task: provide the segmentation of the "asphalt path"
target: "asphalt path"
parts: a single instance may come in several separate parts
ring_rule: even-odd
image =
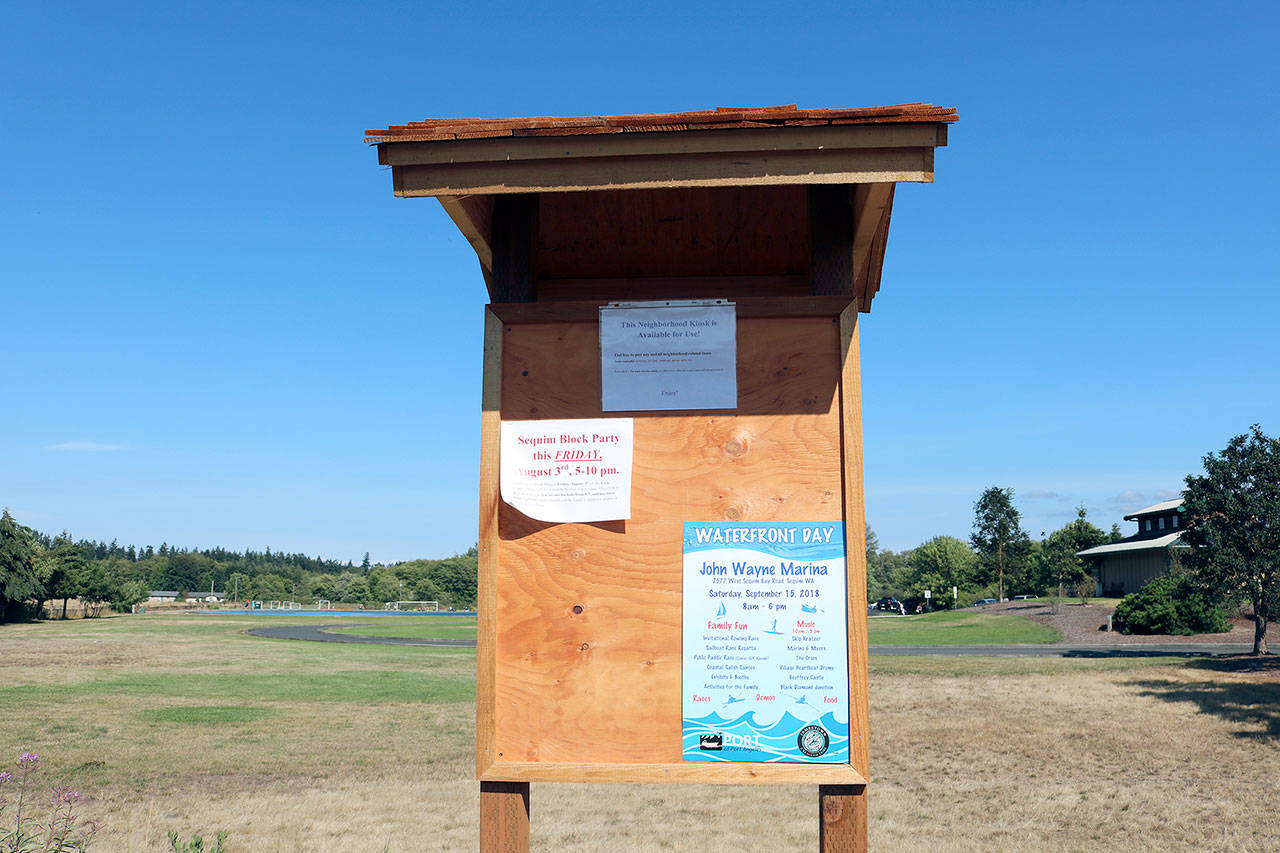
[[[1094,644],[932,645],[872,645],[869,649],[870,655],[899,656],[1019,656],[1085,658],[1096,658],[1241,655],[1252,652],[1252,644],[1131,643],[1110,645]],[[432,639],[381,637],[331,633],[326,629],[354,627],[349,624],[341,625],[297,625],[250,628],[246,633],[259,637],[324,642],[376,644],[440,647],[475,647],[475,641],[467,639]]]
[[[246,633],[255,636],[277,639],[301,640],[321,642],[377,644],[442,647],[476,647],[475,639],[451,639],[443,638],[431,639],[363,636],[359,635],[331,633],[325,629],[360,627],[347,624],[273,626],[247,629]]]
[[[1093,658],[1167,657],[1174,656],[1221,656],[1249,654],[1252,650],[1252,644],[1132,643],[1128,644],[1020,644],[998,645],[873,645],[868,648],[871,655],[900,656],[981,656]]]

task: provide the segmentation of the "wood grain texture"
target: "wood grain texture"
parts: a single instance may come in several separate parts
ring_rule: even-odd
[[[839,395],[842,438],[843,495],[848,577],[850,752],[852,765],[869,780],[869,727],[866,584],[865,517],[859,340],[858,331],[858,311],[851,305],[840,317],[840,329],[842,364]]]
[[[893,202],[896,191],[896,185],[892,185],[884,210],[880,226],[872,242],[867,272],[865,278],[866,284],[860,299],[860,310],[870,312],[875,295],[880,291],[884,261],[887,249],[887,241],[892,216]]]
[[[501,196],[493,200],[491,237],[493,258],[491,274],[487,279],[492,302],[525,302],[534,300],[534,243],[538,226],[539,198],[536,194]]]
[[[852,149],[837,151],[786,151],[738,154],[698,154],[680,158],[660,157],[627,157],[396,166],[392,167],[394,191],[400,198],[472,194],[546,193],[632,189],[908,182],[933,182],[933,147]]]
[[[906,125],[936,125],[958,121],[956,109],[917,102],[873,107],[800,109],[795,104],[763,107],[733,107],[651,114],[579,116],[472,117],[432,118],[366,131],[365,142],[372,143],[427,141],[440,142],[468,139],[555,135],[659,133],[675,130],[695,130],[701,132],[729,129],[740,131],[751,129],[895,124]]]
[[[841,295],[853,298],[853,287],[855,279],[853,245],[855,227],[854,204],[854,188],[843,185],[809,186],[808,207],[811,236],[811,293],[816,296]]]
[[[869,849],[865,791],[865,785],[820,785],[819,790],[819,817],[820,825],[819,848],[822,853],[864,853]]]
[[[842,478],[848,576],[850,754],[851,765],[866,779],[870,780],[869,757],[870,717],[869,709],[868,630],[866,601],[867,573],[865,542],[865,510],[858,307],[851,304],[840,316],[841,379],[839,396],[842,437]],[[825,851],[866,851],[869,809],[867,785],[848,790],[819,792],[823,821],[821,849]],[[829,829],[826,816],[829,810],[834,813]]]
[[[495,779],[546,782],[652,783],[671,784],[796,784],[865,785],[865,779],[847,764],[775,764],[688,762],[672,764],[570,763],[527,762],[494,764],[486,772]]]
[[[530,846],[529,819],[530,805],[530,787],[528,782],[496,781],[482,781],[480,801],[480,853],[528,853]]]
[[[494,760],[494,734],[495,638],[497,629],[497,568],[499,556],[499,469],[503,324],[497,316],[486,308],[484,323],[478,549],[476,759],[478,777]]]
[[[808,275],[788,275],[649,277],[594,279],[542,279],[537,282],[539,302],[584,302],[685,300],[690,299],[724,299],[737,301],[771,299],[777,302],[800,301],[809,295]]]
[[[682,526],[684,520],[840,520],[844,517],[839,412],[839,326],[830,317],[739,320],[739,409],[736,413],[710,412],[647,413],[636,417],[631,520],[600,524],[548,524],[530,519],[500,503],[497,577],[494,728],[497,763],[680,765]],[[600,418],[598,329],[592,323],[503,326],[502,409],[504,419]]]
[[[738,297],[733,299],[739,320],[772,317],[837,317],[851,302],[850,297],[834,296],[798,297]],[[586,301],[563,301],[524,303],[496,303],[488,308],[506,324],[519,324],[561,322],[598,322],[599,308],[612,299],[598,299]]]
[[[805,189],[801,187],[737,187],[557,193],[542,197],[537,246],[539,279],[611,279],[758,276],[800,276],[808,273],[808,230]],[[540,282],[539,299],[549,298]],[[694,298],[689,292],[677,298]]]
[[[444,209],[475,251],[483,269],[487,271],[493,268],[493,253],[491,244],[492,220],[494,201],[492,196],[442,196],[437,198]]]
[[[922,147],[945,144],[946,125],[910,124],[906,125],[886,125],[794,127],[707,131],[697,133],[665,132],[582,137],[574,136],[554,138],[524,137],[428,142],[384,143],[378,145],[382,165],[424,165],[471,162],[636,156],[678,156],[691,154],[798,150]]]
[[[868,285],[868,275],[871,264],[873,240],[883,224],[887,227],[888,207],[894,188],[892,183],[873,183],[856,186],[854,196],[853,269],[856,277],[853,286],[853,292],[860,303],[869,305],[873,288]]]

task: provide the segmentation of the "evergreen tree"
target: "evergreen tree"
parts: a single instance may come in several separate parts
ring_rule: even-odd
[[[74,544],[69,534],[64,530],[59,537],[53,540],[46,556],[46,561],[50,568],[49,575],[45,583],[48,599],[62,599],[61,618],[66,619],[68,599],[80,594],[80,589],[85,580],[86,562],[81,552]]]
[[[1080,551],[1107,543],[1109,539],[1107,534],[1087,520],[1087,509],[1082,505],[1077,508],[1077,518],[1053,533],[1044,542],[1041,549],[1037,582],[1037,592],[1044,593],[1057,588],[1060,597],[1062,589],[1072,587],[1089,577],[1083,559],[1075,555]]]
[[[1013,489],[993,486],[984,491],[974,506],[975,515],[970,542],[979,555],[979,563],[989,580],[995,582],[1000,602],[1005,599],[1006,579],[1023,574],[1030,549],[1030,537],[1021,527],[1021,517],[1013,502]]]
[[[18,524],[6,508],[0,516],[0,622],[11,621],[21,617],[24,603],[29,599],[42,598],[45,592],[38,576],[35,560],[38,543],[32,532]]]
[[[865,551],[868,564],[872,563],[871,562],[879,551],[879,543],[878,538],[869,524],[865,524]]]

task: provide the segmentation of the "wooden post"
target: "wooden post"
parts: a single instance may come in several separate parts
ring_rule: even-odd
[[[530,848],[529,815],[530,784],[522,782],[481,781],[481,810],[480,847],[481,853],[528,853]]]
[[[865,853],[868,849],[866,794],[864,785],[820,785],[819,790],[820,820],[820,853]]]
[[[858,308],[856,303],[847,307],[840,316],[841,367],[840,394],[845,523],[849,566],[847,598],[849,642],[849,670],[850,758],[853,768],[869,780],[869,678],[867,657],[868,639],[866,581],[865,514]],[[868,849],[868,806],[866,785],[824,785],[819,788],[821,823],[821,851],[864,851]]]

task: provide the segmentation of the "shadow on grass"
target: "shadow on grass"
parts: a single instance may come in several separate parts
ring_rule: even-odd
[[[1120,647],[1113,647],[1094,650],[1075,649],[1062,652],[1061,656],[1065,658],[1090,659],[1123,658],[1161,658],[1174,657],[1183,658],[1187,657],[1208,656],[1206,652],[1176,650],[1131,649]]]
[[[1140,695],[1174,703],[1192,702],[1203,713],[1213,714],[1223,720],[1240,726],[1235,733],[1236,737],[1266,741],[1280,741],[1280,657],[1269,656],[1264,658],[1242,657],[1201,659],[1187,662],[1187,668],[1227,673],[1261,674],[1272,677],[1274,682],[1204,680],[1193,682],[1151,679],[1129,682],[1142,689]]]

